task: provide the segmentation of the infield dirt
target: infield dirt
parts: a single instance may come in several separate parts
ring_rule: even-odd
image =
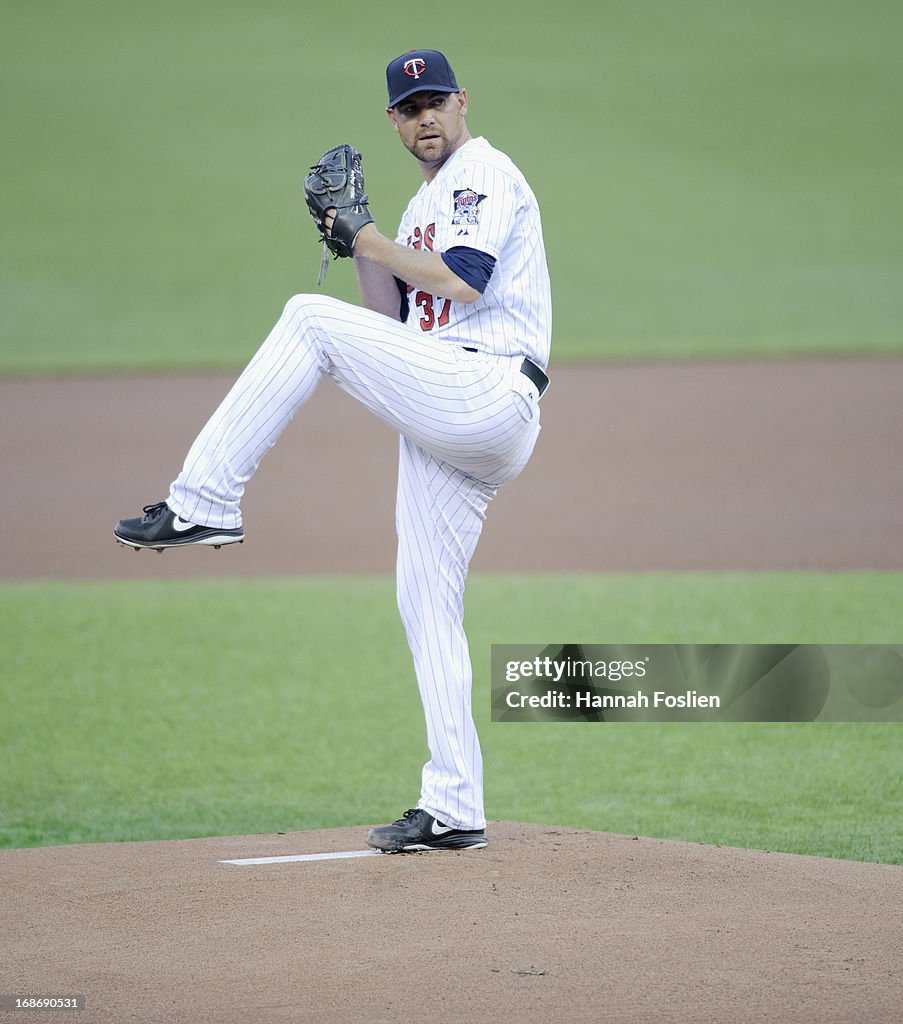
[[[723,569],[903,569],[903,446],[900,442],[903,359],[893,358],[555,367],[542,407],[543,429],[533,458],[522,476],[502,490],[491,508],[472,571],[601,571]],[[110,538],[116,519],[139,514],[142,506],[165,497],[190,443],[233,382],[235,374],[1,380],[5,509],[0,576],[106,578],[393,572],[396,436],[326,380],[263,462],[243,501],[247,539],[240,550],[193,549],[160,555],[119,549]]]
[[[0,877],[18,909],[5,902],[0,918],[16,956],[4,971],[4,991],[82,994],[88,1003],[78,1021],[309,1022],[384,1022],[456,1019],[489,1021],[886,1022],[898,1020],[903,998],[899,907],[903,902],[903,868],[495,822],[487,850],[238,867],[220,860],[359,849],[364,831],[350,828],[283,835],[39,849],[0,852]]]

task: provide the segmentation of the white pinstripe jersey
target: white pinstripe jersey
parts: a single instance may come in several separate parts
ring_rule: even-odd
[[[474,138],[455,151],[431,182],[425,182],[410,202],[402,218],[396,241],[409,247],[440,252],[462,245],[488,253],[498,261],[483,295],[471,304],[459,303],[409,287],[409,313],[407,324],[413,329],[429,333],[443,341],[501,355],[525,355],[544,369],[548,364],[551,335],[551,293],[538,204],[522,173],[506,155],[492,147],[484,138]]]

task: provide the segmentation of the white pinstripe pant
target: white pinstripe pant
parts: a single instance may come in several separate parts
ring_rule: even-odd
[[[448,825],[469,829],[484,827],[482,757],[471,713],[471,665],[463,624],[463,595],[468,566],[480,535],[487,507],[499,486],[515,478],[529,459],[539,431],[538,390],[519,370],[522,358],[469,353],[366,309],[314,294],[291,298],[277,324],[190,449],[182,471],[172,485],[168,504],[178,515],[199,525],[234,529],[241,525],[240,501],[247,481],[325,374],[401,435],[396,517],[398,537],[397,595],[425,712],[430,759],[424,768],[419,805]]]

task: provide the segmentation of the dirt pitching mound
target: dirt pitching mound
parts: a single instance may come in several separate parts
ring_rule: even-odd
[[[500,822],[490,824],[490,846],[484,850],[236,866],[223,860],[363,850],[363,827],[290,834],[0,851],[0,877],[6,897],[0,917],[4,947],[3,993],[86,996],[79,1023],[132,1021],[253,1022],[385,1022],[458,1019],[485,1021],[618,1022],[887,1022],[899,1020],[903,986],[898,968],[903,952],[903,868]],[[48,1016],[19,1012],[0,1017],[21,1022]]]

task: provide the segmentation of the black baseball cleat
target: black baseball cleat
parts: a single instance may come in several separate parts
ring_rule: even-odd
[[[244,542],[244,529],[221,529],[196,525],[182,519],[173,512],[164,501],[143,507],[144,517],[120,520],[114,528],[114,536],[120,544],[138,549],[149,548],[160,551],[165,548],[192,545],[204,545],[218,548],[224,545]]]
[[[403,816],[391,825],[370,829],[367,836],[367,842],[370,847],[389,853],[443,850],[479,849],[488,846],[485,830],[461,830],[443,824],[423,809],[414,808],[405,812]]]

